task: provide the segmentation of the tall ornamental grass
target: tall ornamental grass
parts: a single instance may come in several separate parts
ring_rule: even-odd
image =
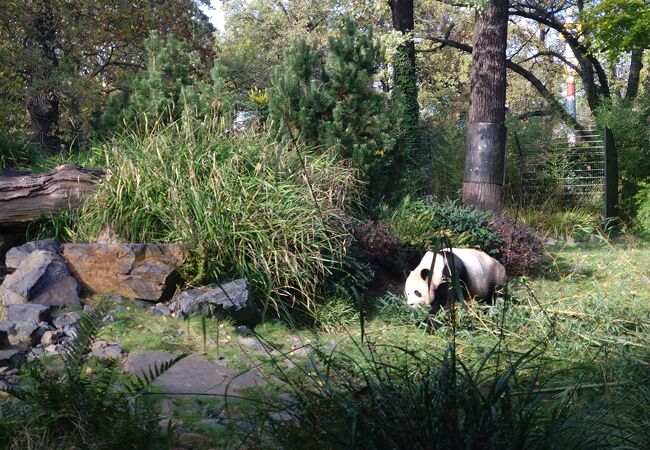
[[[208,120],[185,119],[168,125],[152,124],[141,134],[125,133],[94,149],[89,163],[108,168],[108,177],[96,195],[84,205],[75,225],[72,239],[76,241],[93,241],[106,227],[119,238],[132,242],[176,242],[188,245],[188,256],[181,275],[192,284],[227,277],[245,277],[251,282],[256,298],[261,301],[265,311],[283,315],[293,313],[295,308],[312,313],[316,307],[315,296],[321,282],[343,260],[350,235],[343,225],[346,207],[358,201],[360,186],[355,170],[337,161],[335,153],[315,153],[306,149],[279,145],[267,132],[228,135]]]

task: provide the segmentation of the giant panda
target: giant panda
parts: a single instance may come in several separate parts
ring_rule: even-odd
[[[417,267],[408,274],[405,285],[405,293],[408,305],[414,307],[421,305],[430,305],[432,314],[436,312],[443,306],[450,307],[448,292],[451,285],[451,272],[450,267],[452,263],[456,273],[464,286],[465,294],[471,297],[479,297],[492,304],[496,288],[504,285],[506,281],[506,271],[502,264],[494,258],[479,250],[466,248],[446,248],[437,253],[432,275],[430,290],[427,284],[434,255],[431,251],[426,253]]]

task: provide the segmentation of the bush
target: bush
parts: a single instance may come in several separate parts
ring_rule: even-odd
[[[444,235],[448,236],[456,247],[467,247],[480,248],[489,253],[498,246],[498,237],[486,226],[493,217],[491,212],[460,206],[453,202],[438,203],[432,200],[411,200],[407,195],[399,206],[392,211],[384,207],[383,216],[387,223],[389,230],[397,235],[402,241],[423,251],[433,246],[436,239]]]
[[[156,128],[143,135],[126,133],[95,149],[88,164],[102,164],[110,169],[108,177],[94,197],[86,203],[76,217],[73,239],[77,241],[93,241],[103,229],[108,228],[119,238],[133,242],[182,242],[189,246],[189,255],[182,269],[184,277],[192,283],[227,277],[246,277],[251,283],[255,298],[261,302],[265,312],[288,315],[294,306],[313,311],[316,291],[323,280],[342,260],[351,235],[341,224],[345,208],[356,199],[360,189],[354,170],[338,163],[332,153],[315,154],[305,149],[290,149],[277,145],[269,134],[251,134],[228,137],[219,131],[221,127],[209,120],[187,119]]]
[[[636,205],[633,198],[641,187],[641,183],[650,173],[650,135],[650,129],[646,123],[648,98],[647,94],[636,99],[639,105],[625,101],[614,100],[610,102],[605,102],[596,112],[596,118],[600,128],[609,127],[613,135],[618,155],[618,161],[621,197],[618,207],[627,218],[632,218],[636,213]]]
[[[498,238],[499,244],[492,252],[493,256],[499,260],[504,266],[508,274],[512,276],[518,276],[528,274],[542,262],[544,247],[540,238],[532,228],[516,223],[514,219],[508,216],[503,215],[489,223],[489,228]]]
[[[640,183],[640,189],[635,198],[638,211],[636,219],[636,225],[643,237],[650,240],[650,178],[645,182]]]

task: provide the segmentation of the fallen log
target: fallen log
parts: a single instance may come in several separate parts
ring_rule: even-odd
[[[48,172],[37,174],[30,174],[15,172],[0,174],[0,230],[9,230],[23,228],[31,221],[44,215],[53,214],[77,208],[82,198],[91,194],[96,190],[105,174],[102,169],[93,169],[83,168],[75,164],[63,164]]]

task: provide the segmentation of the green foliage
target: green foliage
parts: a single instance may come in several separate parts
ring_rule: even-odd
[[[462,191],[465,156],[465,145],[467,133],[467,129],[459,120],[456,114],[450,114],[446,111],[427,117],[425,126],[423,128],[422,139],[427,145],[429,153],[421,156],[419,161],[414,162],[408,170],[412,170],[416,167],[420,167],[425,176],[424,190],[437,198],[443,199],[458,198]]]
[[[648,112],[644,107],[648,100],[647,96],[639,98],[639,106],[628,102],[614,101],[603,104],[596,113],[596,118],[600,127],[609,127],[612,132],[618,155],[618,161],[620,185],[620,198],[619,209],[629,218],[635,215],[635,206],[633,198],[639,188],[640,182],[650,175],[650,129],[647,125],[646,120]]]
[[[432,247],[436,239],[442,236],[448,236],[456,247],[473,247],[482,249],[489,252],[497,246],[498,238],[486,225],[493,216],[491,212],[460,206],[450,201],[439,203],[432,200],[412,200],[407,195],[394,210],[384,208],[383,217],[386,221],[390,231],[394,233],[404,242],[424,250]]]
[[[198,61],[194,66],[203,66],[211,59],[213,43],[211,33],[214,29],[199,9],[201,1],[185,0],[170,0],[163,3],[97,0],[92,2],[73,2],[66,0],[5,0],[0,3],[0,12],[4,25],[0,31],[0,91],[2,95],[0,106],[3,116],[2,131],[17,131],[25,137],[31,132],[37,134],[40,128],[34,124],[34,116],[47,114],[52,105],[45,102],[41,108],[34,107],[36,98],[54,98],[59,106],[47,137],[61,138],[68,145],[77,145],[89,135],[92,112],[102,108],[106,97],[104,93],[123,88],[128,74],[142,68],[145,53],[143,43],[152,29],[166,35],[173,35],[192,48],[194,59]]]
[[[369,184],[369,194],[375,198],[391,195],[394,177],[389,175],[389,169],[394,161],[394,143],[387,130],[389,117],[386,97],[373,87],[373,78],[378,72],[383,56],[380,44],[374,40],[372,30],[365,32],[361,30],[350,20],[344,20],[333,37],[329,37],[327,53],[323,56],[304,41],[299,42],[286,56],[284,67],[275,73],[269,93],[269,115],[282,134],[291,133],[290,139],[298,138],[313,146],[323,149],[335,148],[343,158],[350,159],[353,165],[362,172]]]
[[[54,449],[75,446],[92,449],[160,449],[168,439],[159,427],[157,414],[153,404],[144,396],[154,380],[176,363],[180,358],[151,369],[148,374],[130,379],[121,377],[119,360],[112,359],[97,361],[88,359],[92,343],[101,326],[103,314],[99,311],[83,315],[78,325],[76,339],[58,356],[51,358],[41,357],[22,367],[18,385],[5,391],[14,399],[2,403],[0,407],[3,420],[3,429],[0,433],[2,447],[14,449],[35,448]]]
[[[210,73],[210,83],[196,77],[193,67],[196,64],[189,49],[171,35],[164,40],[153,33],[145,43],[147,54],[147,65],[145,70],[131,77],[125,90],[110,93],[106,109],[95,111],[94,129],[100,135],[110,135],[123,125],[140,132],[158,122],[165,124],[178,120],[183,116],[202,117],[208,114],[221,121],[223,126],[230,124],[234,106],[225,87],[223,71],[218,64],[214,65]]]
[[[577,385],[557,389],[568,394],[546,401],[544,393],[553,380],[542,352],[534,345],[519,356],[502,360],[500,344],[488,350],[482,358],[470,366],[452,342],[442,357],[405,347],[372,342],[367,345],[356,343],[359,351],[355,356],[342,351],[316,352],[323,367],[295,379],[287,377],[283,380],[293,388],[297,402],[286,406],[288,413],[297,420],[274,425],[271,429],[280,448],[354,448],[365,449],[388,448],[430,448],[447,449],[470,448],[500,449],[591,448],[610,448],[614,442],[626,442],[618,436],[621,426],[609,426],[596,414],[592,415],[572,400],[570,394]]]
[[[637,48],[646,48],[650,46],[650,6],[646,0],[601,0],[594,5],[584,10],[581,18],[586,30],[590,33],[596,48],[609,50],[617,54]]]
[[[591,207],[584,207],[562,208],[550,201],[538,207],[532,208],[525,208],[517,211],[517,219],[519,223],[532,227],[543,237],[551,237],[557,239],[572,239],[576,241],[583,241],[597,231],[602,221],[601,212]]]
[[[650,178],[648,181],[640,183],[640,188],[638,192],[635,196],[636,204],[638,209],[636,219],[637,226],[644,238],[650,239]]]
[[[111,173],[96,195],[84,205],[75,221],[74,240],[93,241],[104,228],[109,228],[119,237],[131,242],[180,242],[188,245],[189,253],[183,271],[186,279],[192,283],[228,277],[245,277],[252,283],[254,296],[268,313],[281,314],[288,318],[293,308],[314,311],[316,291],[324,279],[343,259],[350,235],[340,224],[345,208],[358,199],[359,186],[354,170],[339,163],[332,152],[296,151],[276,143],[269,134],[240,134],[230,137],[221,132],[219,123],[185,118],[166,126],[159,126],[145,134],[124,133],[95,150],[88,165],[101,164],[110,167]]]

